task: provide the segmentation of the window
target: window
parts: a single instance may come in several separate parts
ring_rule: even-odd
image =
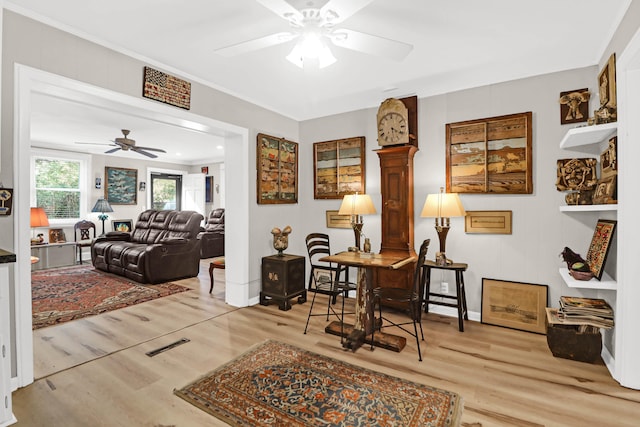
[[[153,209],[160,210],[181,210],[182,179],[182,175],[159,173],[151,173],[151,204]]]
[[[74,222],[84,217],[87,210],[87,167],[89,156],[75,153],[66,153],[44,150],[33,150],[31,158],[31,187],[36,189],[31,194],[31,206],[44,208],[51,223],[56,224]]]

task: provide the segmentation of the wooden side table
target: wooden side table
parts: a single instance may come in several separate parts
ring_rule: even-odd
[[[433,261],[427,260],[422,267],[425,271],[426,280],[425,293],[425,312],[429,311],[429,304],[439,305],[453,307],[457,308],[458,313],[459,331],[464,333],[464,324],[463,320],[468,320],[468,314],[463,273],[469,266],[465,263],[455,263],[443,265],[439,265]],[[456,295],[453,295],[431,292],[430,287],[431,269],[451,270],[455,272],[456,280]],[[441,298],[443,300],[432,300],[431,297]]]
[[[262,258],[262,289],[260,293],[260,305],[268,305],[273,301],[278,302],[280,310],[288,310],[292,308],[289,300],[297,296],[299,305],[307,301],[307,291],[305,285],[305,257],[294,255],[283,254],[282,256],[278,255],[267,256]]]

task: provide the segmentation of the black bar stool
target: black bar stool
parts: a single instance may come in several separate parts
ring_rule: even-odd
[[[457,308],[458,314],[459,331],[464,333],[464,324],[463,320],[468,320],[468,314],[463,273],[469,266],[465,263],[456,263],[441,265],[429,260],[425,261],[422,268],[425,269],[426,282],[425,289],[425,312],[428,313],[430,304],[452,307]],[[431,269],[437,269],[454,271],[456,278],[456,295],[453,295],[431,292],[430,285]],[[441,299],[432,299],[432,297],[439,298]]]

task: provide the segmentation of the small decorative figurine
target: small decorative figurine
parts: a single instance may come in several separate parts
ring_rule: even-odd
[[[283,256],[283,252],[288,246],[288,235],[291,233],[292,229],[290,226],[287,226],[282,230],[277,227],[275,227],[270,231],[273,236],[273,246],[278,252],[278,256]]]

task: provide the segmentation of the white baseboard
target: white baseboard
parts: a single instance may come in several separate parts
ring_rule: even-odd
[[[429,307],[429,312],[446,316],[458,318],[458,312],[456,308],[430,304]],[[474,321],[480,322],[481,318],[480,313],[474,312],[468,312],[469,320]]]

